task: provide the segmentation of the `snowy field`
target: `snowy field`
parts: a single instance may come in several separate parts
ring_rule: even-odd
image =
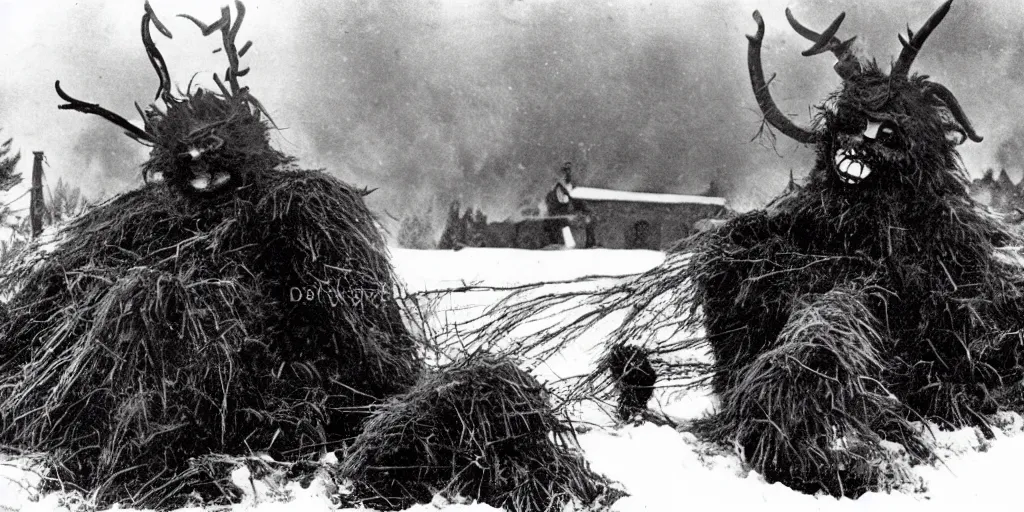
[[[592,426],[579,436],[580,445],[594,469],[615,481],[630,495],[617,501],[611,510],[623,512],[692,510],[776,510],[780,511],[849,510],[948,510],[999,506],[1000,510],[1019,500],[1016,468],[1024,456],[1024,421],[1017,415],[1000,415],[995,439],[986,440],[974,429],[935,433],[934,443],[942,461],[933,466],[904,467],[914,482],[892,493],[870,493],[857,500],[807,496],[777,484],[768,485],[759,475],[746,469],[735,453],[697,441],[692,434],[664,426],[642,425],[618,425],[597,407],[581,410],[575,421]],[[653,268],[664,260],[663,253],[648,251],[589,250],[569,251],[531,251],[504,249],[469,249],[458,251],[420,251],[392,249],[393,260],[410,293],[438,290],[461,290],[433,295],[430,324],[440,332],[478,315],[508,292],[493,289],[538,282],[562,281],[582,276],[623,276]],[[39,478],[21,461],[0,462],[0,511],[91,510],[88,496],[57,494],[40,496],[32,488]],[[244,468],[232,475],[248,492],[246,501],[231,509],[269,511],[335,510],[328,497],[330,491],[318,480],[305,490],[293,482],[275,490],[273,482],[249,482]],[[587,370],[592,363],[602,334],[594,331],[566,350],[567,354],[533,370],[542,380],[563,377]],[[697,417],[714,407],[714,398],[706,391],[664,390],[656,394],[650,406],[680,420]],[[496,509],[481,504],[445,503],[440,499],[408,509],[414,511],[484,511]]]

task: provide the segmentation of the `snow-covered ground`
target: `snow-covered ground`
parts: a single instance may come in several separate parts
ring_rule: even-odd
[[[947,510],[986,507],[1008,508],[1018,500],[1016,468],[1024,458],[1024,420],[1014,414],[1001,415],[995,439],[986,440],[973,428],[948,433],[935,430],[935,445],[942,460],[937,465],[906,468],[915,482],[894,493],[870,493],[856,500],[809,496],[777,484],[769,485],[757,474],[746,469],[738,457],[727,450],[700,442],[692,434],[661,425],[618,426],[597,408],[579,411],[582,419],[596,426],[579,436],[579,442],[593,468],[618,482],[629,495],[615,503],[612,510],[621,512],[695,510],[777,510],[781,511],[846,510]],[[493,289],[538,282],[560,281],[590,275],[625,276],[652,268],[665,260],[662,252],[642,251],[590,250],[564,251],[529,251],[505,249],[467,249],[459,251],[421,251],[392,249],[393,260],[410,293],[477,287],[469,290],[435,294],[430,312],[435,328],[472,319],[508,292]],[[0,510],[89,510],[88,497],[58,495],[38,496],[32,488],[38,478],[21,463],[13,465],[0,461]],[[306,489],[290,483],[287,502],[268,500],[258,491],[233,509],[266,511],[333,510],[325,487],[315,484]],[[679,419],[694,418],[714,407],[714,397],[705,390],[684,392],[666,389],[656,395],[651,405]],[[595,346],[602,334],[595,331],[567,350],[571,353],[534,370],[542,379],[567,375],[586,370],[596,356]],[[408,509],[414,511],[478,512],[495,510],[482,504],[449,504],[440,500]],[[244,469],[234,476],[246,482]]]
[[[996,439],[986,440],[975,428],[946,433],[933,428],[935,447],[942,460],[938,465],[907,468],[919,483],[900,492],[867,494],[856,500],[811,496],[793,491],[780,484],[768,484],[757,473],[747,470],[737,455],[699,441],[692,435],[663,425],[616,426],[610,418],[590,409],[581,411],[587,421],[601,424],[578,438],[593,468],[620,483],[630,496],[620,499],[611,510],[625,512],[652,511],[673,511],[682,509],[811,511],[822,510],[950,510],[963,507],[1016,503],[1017,461],[1024,457],[1024,421],[1017,414],[1000,416],[1004,426],[996,431]],[[470,284],[497,287],[564,280],[590,275],[628,275],[648,270],[665,260],[661,252],[613,250],[531,251],[504,249],[466,249],[454,252],[393,249],[393,258],[399,273],[411,290],[448,289]],[[682,391],[673,388],[656,394],[651,405],[681,420],[698,417],[714,407],[715,401],[709,390]],[[542,377],[566,376],[587,367],[597,355],[594,346],[602,337],[599,331],[582,338],[577,346],[568,347],[573,355],[535,370]],[[467,320],[503,294],[484,291],[447,294],[444,312],[455,321]]]

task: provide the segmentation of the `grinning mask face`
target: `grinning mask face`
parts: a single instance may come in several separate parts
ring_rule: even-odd
[[[240,69],[239,60],[252,45],[249,41],[239,49],[234,43],[245,13],[244,5],[236,0],[237,19],[233,23],[230,10],[224,6],[220,19],[209,26],[190,16],[181,15],[197,25],[206,37],[218,32],[222,37],[222,49],[229,61],[223,80],[213,74],[220,93],[202,89],[192,92],[191,88],[182,96],[171,93],[171,82],[165,61],[153,41],[151,33],[153,27],[169,39],[172,35],[157,18],[147,1],[141,27],[144,46],[160,81],[155,100],[163,101],[164,109],[154,103],[144,111],[137,106],[144,123],[144,130],[98,105],[76,100],[62,90],[58,81],[56,85],[57,94],[68,103],[59,108],[99,115],[123,128],[128,136],[153,148],[149,159],[143,166],[144,180],[165,183],[171,190],[190,197],[206,197],[233,190],[246,182],[246,172],[252,169],[271,168],[284,161],[285,157],[270,147],[267,123],[261,117],[266,114],[262,106],[237,80],[248,73],[248,68]]]
[[[819,157],[816,178],[840,188],[855,189],[908,185],[916,186],[933,177],[926,174],[952,168],[956,145],[970,139],[977,142],[983,139],[976,133],[951,92],[940,84],[928,81],[926,76],[908,76],[909,68],[925,40],[947,13],[951,4],[951,0],[942,5],[916,34],[908,30],[908,39],[898,36],[904,48],[888,75],[874,63],[861,63],[852,52],[853,38],[843,41],[835,36],[845,16],[841,14],[822,34],[802,26],[787,8],[786,15],[794,30],[815,44],[802,55],[809,56],[831,51],[837,58],[835,70],[843,80],[843,86],[822,106],[814,131],[797,126],[777,108],[769,93],[760,60],[760,48],[764,32],[763,20],[758,12],[753,13],[759,28],[756,35],[749,37],[748,63],[754,91],[767,122],[784,134],[800,142],[817,146]]]
[[[828,133],[832,134],[831,144],[834,157],[832,170],[841,183],[849,185],[858,185],[871,178],[872,173],[876,168],[883,171],[907,167],[907,147],[904,134],[896,118],[885,112],[873,113],[847,108],[834,115]]]

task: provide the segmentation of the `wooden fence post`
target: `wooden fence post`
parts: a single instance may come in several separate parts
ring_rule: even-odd
[[[44,151],[34,151],[34,162],[32,174],[32,187],[30,193],[30,218],[32,234],[32,238],[36,238],[42,233],[43,227],[43,214],[45,207],[43,195],[43,187],[42,183],[43,171],[43,165]]]

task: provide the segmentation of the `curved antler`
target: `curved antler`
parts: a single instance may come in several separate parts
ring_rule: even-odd
[[[843,42],[835,35],[845,18],[845,12],[841,13],[824,32],[820,34],[806,27],[797,21],[790,9],[786,8],[785,12],[787,19],[792,27],[798,34],[815,43],[812,47],[801,54],[805,56],[811,56],[830,51],[836,56],[837,62],[834,66],[835,71],[845,80],[851,78],[861,71],[861,67],[852,51],[852,45],[857,35]]]
[[[898,75],[907,76],[909,69],[924,43],[934,29],[939,25],[950,9],[952,0],[947,0],[936,10],[916,34],[908,26],[907,31],[910,41],[908,42],[901,33],[898,37],[903,47],[899,56],[891,71],[890,76],[894,76]]]
[[[160,82],[154,99],[163,99],[167,104],[181,102],[171,93],[171,81],[168,68],[164,59],[153,41],[150,30],[150,24],[156,27],[159,32],[169,39],[173,38],[171,32],[159,21],[148,0],[145,3],[145,12],[142,18],[142,40],[148,56],[156,72]]]
[[[156,143],[156,138],[151,134],[139,128],[120,116],[95,104],[81,101],[74,98],[63,91],[60,86],[59,79],[55,83],[55,88],[57,93],[60,98],[68,102],[67,104],[59,105],[58,108],[64,110],[73,110],[88,114],[93,114],[98,115],[126,130],[126,135],[140,142]]]
[[[930,83],[925,88],[926,94],[930,94],[943,103],[963,129],[966,136],[971,140],[975,142],[981,142],[984,138],[977,134],[973,127],[953,93],[940,84],[934,83]]]
[[[217,74],[214,74],[214,79],[225,96],[235,96],[242,90],[238,83],[238,77],[244,76],[249,72],[249,68],[239,70],[239,58],[245,55],[252,45],[251,41],[246,42],[239,51],[235,43],[236,37],[246,13],[244,5],[241,1],[235,0],[237,19],[232,23],[230,9],[226,6],[222,7],[221,16],[217,21],[209,25],[204,23],[192,16],[184,14],[179,16],[191,21],[198,26],[204,36],[208,36],[217,30],[221,31],[223,48],[230,64],[225,73],[225,78],[231,87],[230,94]]]
[[[248,41],[239,49],[236,44],[237,35],[246,14],[245,6],[241,1],[235,0],[237,18],[232,22],[230,9],[226,6],[222,7],[221,16],[217,21],[208,25],[192,16],[185,14],[178,15],[193,22],[201,31],[204,36],[208,36],[219,30],[222,37],[222,48],[215,49],[213,54],[223,50],[228,58],[229,66],[225,71],[224,76],[230,86],[230,90],[225,85],[218,74],[214,73],[213,77],[222,94],[226,97],[237,97],[241,95],[245,95],[245,100],[255,107],[257,114],[265,115],[272,125],[277,126],[267,110],[253,95],[248,92],[248,87],[239,86],[238,78],[249,74],[250,68],[239,69],[239,61],[249,50],[252,46],[252,41]]]
[[[68,103],[57,106],[63,110],[75,110],[83,113],[97,115],[118,126],[125,130],[125,134],[138,142],[146,144],[157,144],[157,139],[150,131],[149,119],[146,114],[137,103],[135,105],[145,125],[145,129],[139,128],[117,114],[101,107],[97,104],[84,102],[70,96],[61,87],[58,79],[54,84],[58,96]],[[165,60],[153,41],[150,26],[155,26],[157,30],[167,37],[172,38],[170,31],[161,23],[147,0],[141,22],[141,31],[143,42],[150,60],[160,81],[155,99],[163,99],[166,103],[181,102],[171,94],[171,82]]]
[[[748,52],[748,65],[751,82],[757,101],[767,121],[785,135],[799,142],[806,144],[814,143],[816,139],[816,133],[796,125],[784,114],[780,110],[774,101],[768,88],[768,83],[765,79],[761,59],[761,47],[765,29],[763,20],[759,12],[754,10],[753,17],[759,27],[755,36],[746,35],[749,41]]]

